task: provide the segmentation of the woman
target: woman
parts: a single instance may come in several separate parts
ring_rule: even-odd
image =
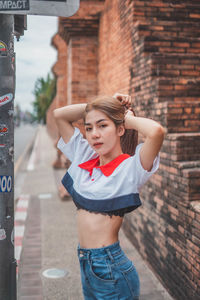
[[[140,286],[137,272],[133,264],[126,256],[120,247],[118,236],[119,230],[122,224],[124,214],[132,211],[141,205],[139,194],[139,189],[158,168],[159,162],[158,154],[164,138],[164,130],[162,126],[150,119],[135,117],[131,107],[131,98],[127,95],[115,94],[115,97],[98,97],[88,104],[76,104],[57,109],[53,112],[62,138],[58,141],[58,147],[69,159],[72,163],[62,182],[71,195],[78,209],[77,218],[79,243],[78,250],[81,272],[81,276],[84,299],[95,299],[101,300],[114,299],[139,299]],[[134,155],[129,155],[129,150],[124,153],[124,146],[121,142],[128,130],[132,130],[135,137],[136,130],[145,136],[145,143],[138,145],[135,150],[135,140],[132,140],[132,148]],[[82,135],[78,129],[73,127],[72,123],[82,118],[84,119],[86,139]]]

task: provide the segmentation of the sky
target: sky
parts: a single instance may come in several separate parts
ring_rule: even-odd
[[[16,67],[16,84],[15,105],[20,105],[21,110],[25,111],[26,110],[33,112],[33,108],[32,103],[34,100],[33,90],[35,85],[36,79],[41,77],[46,78],[47,74],[51,71],[52,66],[55,64],[57,57],[57,52],[55,48],[51,46],[51,39],[57,31],[57,17],[35,16],[27,16],[27,30],[24,31],[24,36],[20,37],[20,41],[18,43],[15,37],[15,39]]]

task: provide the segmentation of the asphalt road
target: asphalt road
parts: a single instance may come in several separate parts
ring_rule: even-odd
[[[18,127],[15,128],[14,135],[14,159],[15,163],[16,163],[20,156],[24,151],[26,147],[31,141],[33,138],[35,134],[37,129],[37,125],[25,124],[23,124]]]
[[[36,136],[36,132],[38,127],[38,125],[23,124],[19,127],[16,127],[14,133],[14,152],[15,174],[15,185],[14,194],[14,198],[16,201],[21,193],[21,191],[26,175],[26,165],[29,158],[29,154],[27,150],[33,141],[33,140]]]

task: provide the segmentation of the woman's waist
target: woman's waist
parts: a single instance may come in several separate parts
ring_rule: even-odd
[[[78,226],[88,231],[94,231],[94,232],[106,230],[107,231],[113,231],[117,230],[118,231],[122,223],[123,219],[122,217],[114,215],[111,216],[107,214],[103,214],[100,212],[94,212],[88,211],[84,209],[78,209],[77,212],[77,218]]]
[[[89,256],[94,259],[95,258],[99,259],[106,258],[109,253],[116,257],[122,254],[123,254],[123,252],[120,246],[120,244],[119,240],[116,241],[108,245],[101,247],[92,248],[91,246],[90,248],[88,247],[86,248],[82,246],[81,246],[80,242],[77,248],[78,254],[82,257],[88,258]]]
[[[122,223],[122,218],[118,216],[111,216],[92,213],[84,210],[78,210],[77,219],[78,230],[79,242],[82,246],[88,248],[94,248],[106,246],[110,245],[118,240],[118,233]]]
[[[107,247],[114,243],[116,243],[118,240],[118,235],[116,236],[99,236],[98,238],[94,236],[91,237],[87,236],[83,235],[85,236],[80,235],[79,238],[79,244],[81,248],[88,249],[98,249],[103,247]]]

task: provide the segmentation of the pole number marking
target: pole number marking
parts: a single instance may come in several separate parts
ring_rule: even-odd
[[[0,192],[11,192],[12,188],[12,178],[11,176],[1,175],[0,176]]]

